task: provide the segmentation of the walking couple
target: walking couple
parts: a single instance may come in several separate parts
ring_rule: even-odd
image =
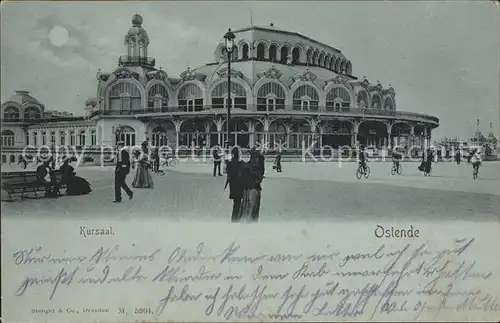
[[[225,189],[229,184],[230,193],[229,198],[233,200],[233,208],[231,222],[257,222],[259,218],[261,195],[262,188],[261,184],[264,177],[264,156],[253,147],[250,152],[250,158],[248,162],[240,161],[239,147],[234,147],[231,152],[233,156],[227,165],[227,179]]]

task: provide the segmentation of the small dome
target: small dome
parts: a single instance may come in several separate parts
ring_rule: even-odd
[[[132,18],[132,22],[133,26],[141,27],[140,26],[142,25],[143,21],[143,19],[141,15],[139,14],[134,14]]]

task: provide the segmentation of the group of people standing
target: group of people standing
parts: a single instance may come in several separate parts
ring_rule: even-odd
[[[229,185],[229,197],[233,202],[233,207],[231,219],[232,222],[257,222],[259,218],[260,207],[261,199],[262,183],[265,171],[265,158],[262,152],[258,151],[255,147],[250,150],[250,157],[247,162],[240,160],[240,151],[238,147],[234,147],[231,152],[231,159],[226,162],[226,170],[227,176],[225,190]]]

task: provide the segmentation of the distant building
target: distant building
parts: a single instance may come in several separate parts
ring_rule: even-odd
[[[395,89],[354,77],[352,63],[340,50],[297,33],[278,29],[272,25],[264,27],[254,26],[235,31],[237,47],[233,53],[231,70],[228,71],[222,42],[216,46],[214,54],[215,61],[197,69],[187,69],[178,78],[169,76],[165,70],[155,68],[155,59],[148,56],[149,38],[140,15],[133,15],[132,26],[125,36],[125,55],[118,58],[118,67],[111,73],[97,72],[97,98],[85,101],[86,117],[75,117],[63,112],[49,111],[27,92],[18,91],[10,100],[2,104],[2,155],[17,155],[25,145],[91,146],[88,151],[100,145],[115,145],[117,140],[124,140],[127,145],[137,145],[149,136],[153,145],[187,146],[222,145],[226,140],[226,110],[229,103],[232,107],[231,142],[243,147],[250,147],[257,142],[272,150],[283,144],[284,150],[298,150],[315,142],[317,147],[327,145],[337,148],[344,145],[389,146],[397,144],[410,144],[423,146],[430,143],[431,131],[439,125],[439,118],[428,115],[397,110]],[[228,102],[227,73],[232,75],[231,101]]]

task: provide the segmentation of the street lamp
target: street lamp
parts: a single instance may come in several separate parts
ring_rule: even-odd
[[[224,36],[226,49],[228,58],[228,86],[227,109],[227,147],[229,150],[230,144],[230,132],[231,110],[231,63],[232,53],[234,49],[234,43],[235,35],[229,27],[228,32],[226,32]]]

